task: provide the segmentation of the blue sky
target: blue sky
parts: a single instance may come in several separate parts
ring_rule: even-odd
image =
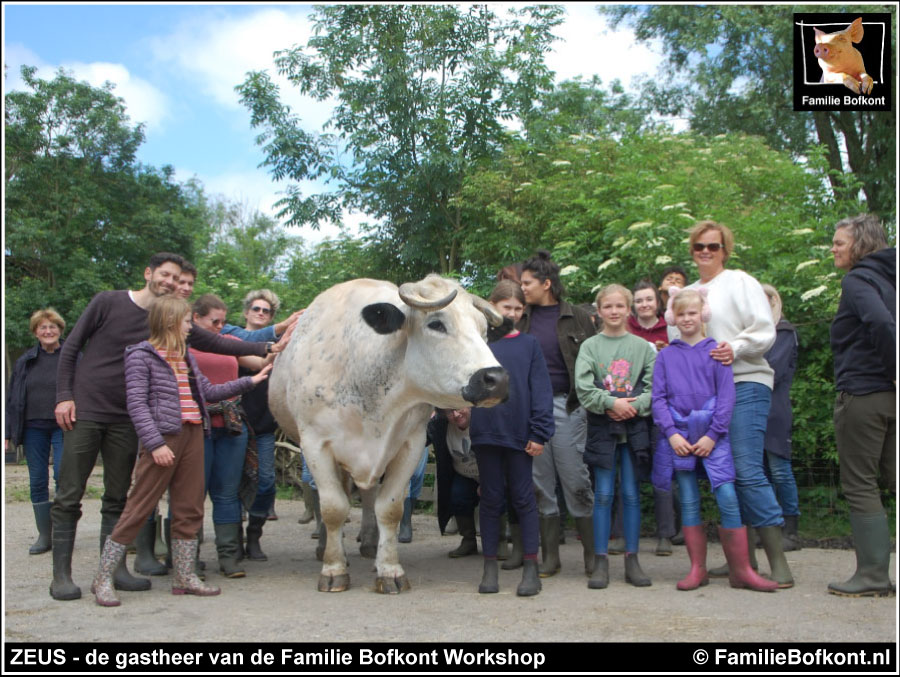
[[[19,73],[22,64],[39,67],[39,77],[51,78],[60,66],[96,86],[108,80],[116,84],[115,94],[124,98],[132,121],[146,124],[146,140],[139,151],[140,161],[156,166],[173,165],[178,181],[198,176],[209,192],[243,202],[250,208],[274,214],[272,205],[283,186],[275,185],[259,165],[263,154],[255,145],[247,111],[239,103],[233,87],[242,81],[247,71],[267,68],[273,73],[272,52],[308,41],[310,5],[284,4],[247,4],[63,5],[3,3],[3,58],[8,69],[3,90],[23,88]],[[656,73],[660,50],[635,45],[631,35],[623,30],[611,35],[591,3],[567,3],[567,22],[556,31],[562,37],[548,61],[559,79],[598,74],[606,83],[617,77],[627,84],[636,73]],[[330,112],[326,104],[305,100],[285,83],[282,88],[283,99],[301,115],[308,130],[319,130]],[[312,241],[337,231],[327,227],[318,233],[305,228],[299,233]],[[366,215],[348,214],[345,221],[351,229]],[[599,58],[597,47],[600,39],[612,60]],[[323,186],[309,184],[304,191],[319,191]]]

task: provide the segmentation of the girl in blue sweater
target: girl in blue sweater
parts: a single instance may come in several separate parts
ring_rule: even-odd
[[[555,433],[552,391],[549,375],[539,343],[533,336],[514,330],[490,344],[492,352],[509,374],[509,400],[493,408],[472,408],[470,436],[478,467],[480,486],[480,516],[484,571],[479,593],[494,593],[499,592],[497,552],[500,534],[499,526],[508,488],[511,504],[519,519],[523,546],[523,577],[516,591],[519,596],[536,595],[541,589],[537,561],[539,533],[537,508],[532,477],[532,459],[543,452],[543,446]],[[510,329],[520,317],[525,305],[521,288],[512,281],[504,280],[496,286],[489,299],[496,310],[511,320]]]

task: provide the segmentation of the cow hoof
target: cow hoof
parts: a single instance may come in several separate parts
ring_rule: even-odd
[[[360,544],[360,555],[364,558],[374,559],[377,554],[377,545],[367,544]]]
[[[375,588],[376,592],[383,594],[398,594],[402,592],[410,590],[410,584],[406,575],[403,575],[398,578],[384,577],[380,577],[376,578],[376,583]]]
[[[340,592],[348,590],[350,586],[350,578],[349,574],[342,574],[334,576],[330,576],[321,574],[318,583],[318,591],[323,592]]]

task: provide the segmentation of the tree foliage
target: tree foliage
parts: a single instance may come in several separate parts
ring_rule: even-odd
[[[553,39],[551,29],[560,22],[560,7],[509,7],[501,18],[485,5],[444,5],[341,5],[317,7],[312,17],[316,32],[309,44],[276,53],[276,68],[304,93],[322,101],[336,99],[329,123],[333,137],[302,130],[295,114],[279,100],[279,91],[266,72],[251,73],[238,89],[251,114],[251,125],[263,129],[258,139],[273,177],[300,180],[327,176],[339,185],[336,193],[304,197],[295,186],[282,201],[283,213],[293,223],[317,224],[320,219],[339,219],[340,208],[358,209],[377,220],[372,232],[414,276],[437,268],[445,274],[458,269],[466,225],[454,199],[475,161],[495,155],[504,135],[504,124],[529,120],[535,113],[535,100],[550,87],[551,75],[543,61]]]
[[[22,347],[34,340],[28,332],[28,317],[38,308],[54,306],[71,326],[94,294],[103,289],[125,288],[136,283],[153,251],[169,250],[192,255],[195,237],[205,231],[203,192],[196,183],[180,184],[174,181],[172,168],[157,169],[136,163],[135,154],[144,137],[142,125],[131,126],[122,100],[113,95],[111,83],[99,88],[75,80],[60,69],[53,81],[36,78],[36,69],[24,66],[21,73],[28,89],[5,94],[5,244],[7,345]]]
[[[823,145],[833,192],[849,189],[840,177],[847,172],[855,175],[866,197],[867,208],[890,220],[895,220],[896,154],[896,88],[891,112],[844,111],[840,112],[794,112],[793,107],[793,12],[872,13],[872,5],[823,6],[753,5],[722,5],[610,5],[597,8],[616,27],[623,22],[633,27],[638,41],[661,40],[668,60],[658,82],[646,82],[645,91],[661,112],[674,115],[688,114],[692,130],[711,136],[734,131],[762,136],[773,149],[786,150],[799,158],[813,142]],[[891,31],[891,53],[896,54],[896,35]],[[878,10],[896,15],[896,6],[886,6]]]

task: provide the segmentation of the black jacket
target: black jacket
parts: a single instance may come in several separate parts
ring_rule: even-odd
[[[896,355],[896,248],[886,248],[863,257],[841,280],[842,293],[838,309],[831,326],[831,346],[834,354],[836,390],[858,395],[896,390],[895,380]]]
[[[14,366],[8,389],[7,396],[5,439],[9,439],[11,448],[20,445],[24,437],[26,397],[26,379],[29,372],[37,358],[41,343],[37,343],[18,358]],[[60,351],[65,339],[60,338]]]
[[[776,326],[776,341],[764,357],[774,371],[774,382],[765,440],[765,449],[783,458],[791,459],[792,411],[790,393],[798,358],[798,342],[796,330],[790,322],[782,318]]]

